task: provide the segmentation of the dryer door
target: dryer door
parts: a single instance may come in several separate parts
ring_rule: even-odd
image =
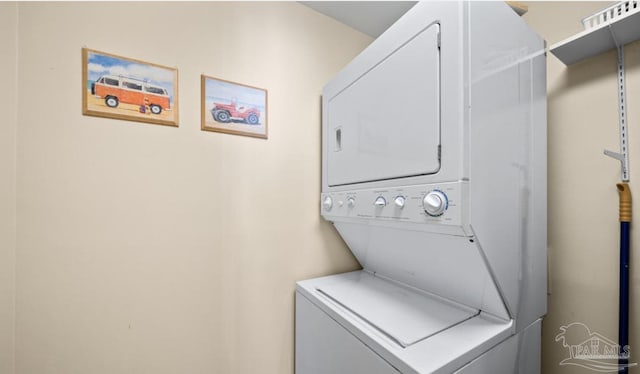
[[[344,82],[344,88],[332,97],[325,97],[326,112],[325,131],[328,163],[327,167],[328,185],[333,186],[437,173],[440,167],[439,153],[440,137],[440,80],[439,25],[434,23],[406,42],[391,54],[375,64],[372,68],[352,82]]]

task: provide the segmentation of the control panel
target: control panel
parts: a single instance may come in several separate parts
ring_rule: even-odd
[[[325,193],[321,194],[321,204],[322,214],[328,219],[341,217],[375,219],[446,225],[462,225],[462,197],[466,182],[453,182],[424,185],[399,187],[380,189],[357,190]]]

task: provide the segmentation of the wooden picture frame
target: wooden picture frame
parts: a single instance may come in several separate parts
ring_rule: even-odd
[[[268,93],[266,89],[256,87],[212,77],[201,75],[201,130],[225,133],[267,139],[268,135]]]
[[[82,83],[83,115],[102,117],[178,127],[178,69],[86,48],[82,48]]]

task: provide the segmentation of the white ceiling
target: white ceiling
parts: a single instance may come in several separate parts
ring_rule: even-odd
[[[300,1],[300,3],[341,22],[372,37],[376,38],[381,34],[415,4],[417,1]]]

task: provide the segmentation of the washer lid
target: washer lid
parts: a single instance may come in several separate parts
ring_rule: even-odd
[[[380,278],[365,272],[361,272],[359,277],[342,279],[337,282],[322,286],[317,290],[344,307],[389,337],[403,347],[407,347],[464,321],[478,314],[478,310],[455,305],[437,297],[428,295]]]

